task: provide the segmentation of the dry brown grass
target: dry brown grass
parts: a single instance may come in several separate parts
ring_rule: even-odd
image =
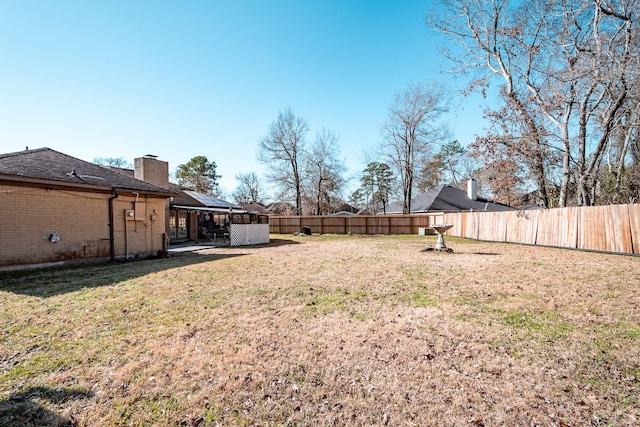
[[[532,426],[639,425],[640,416],[640,261],[634,257],[448,239],[452,254],[419,251],[435,240],[416,236],[279,236],[271,245],[247,248],[217,248],[173,259],[7,275],[0,280],[0,307],[3,311],[0,356],[0,424],[156,425],[251,425]]]

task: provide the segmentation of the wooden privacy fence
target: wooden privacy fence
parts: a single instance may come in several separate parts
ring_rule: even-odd
[[[301,231],[301,227],[309,227],[313,233],[343,234],[417,234],[420,228],[428,228],[438,217],[437,215],[378,215],[374,216],[269,216],[270,233],[290,234]],[[438,218],[443,219],[443,213]]]
[[[299,232],[303,226],[308,226],[315,233],[348,234],[417,234],[420,228],[428,228],[431,224],[444,223],[455,225],[446,234],[452,236],[481,240],[551,246],[632,254],[640,254],[640,204],[587,207],[575,207],[544,210],[535,210],[500,212],[479,212],[435,213],[416,215],[357,216],[334,217],[330,216],[273,216],[269,218],[270,232],[286,234]]]
[[[501,212],[469,212],[444,214],[444,222],[455,225],[447,234],[453,236],[482,240],[540,245],[633,254],[640,254],[640,204],[587,207],[574,207],[543,210],[536,210]]]

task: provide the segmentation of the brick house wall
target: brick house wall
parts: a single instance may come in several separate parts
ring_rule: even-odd
[[[152,184],[158,187],[168,189],[170,188],[169,179],[169,166],[168,162],[162,161],[155,158],[155,156],[150,157],[146,156],[145,157],[135,158],[134,161],[134,177],[139,180]],[[163,217],[164,221],[163,225],[167,234],[169,230],[170,201],[165,198],[164,213]]]
[[[109,199],[113,194],[106,192],[7,184],[0,184],[0,216],[1,220],[0,235],[0,269],[8,269],[22,265],[49,264],[79,259],[106,259],[110,258],[109,209]],[[122,191],[113,202],[115,254],[117,258],[134,257],[155,255],[165,247],[166,197],[137,195],[131,192]],[[137,220],[126,220],[125,210],[134,210]],[[50,237],[56,232],[60,239],[54,243]]]
[[[129,257],[155,256],[165,248],[166,222],[167,203],[166,198],[162,198],[140,195],[136,201],[136,195],[121,195],[113,201],[114,219],[114,236],[116,257],[126,257],[128,252]],[[134,220],[127,220],[126,211],[137,211]]]

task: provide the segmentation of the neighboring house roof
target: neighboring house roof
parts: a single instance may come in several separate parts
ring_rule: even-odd
[[[118,189],[169,197],[174,194],[169,191],[105,167],[81,160],[45,147],[43,148],[0,155],[0,179],[16,182],[29,182],[33,184],[68,186],[105,191]]]
[[[260,214],[267,214],[271,213],[266,209],[266,207],[260,203],[256,202],[251,202],[249,203],[239,203],[240,206],[247,211]]]
[[[291,215],[295,214],[295,207],[291,203],[287,202],[276,202],[266,206],[266,209],[270,212],[277,215]]]
[[[509,206],[498,203],[492,202],[486,199],[479,197],[475,200],[470,199],[465,191],[446,185],[440,185],[427,192],[419,195],[411,201],[411,213],[432,212],[440,212],[477,211],[510,211],[515,209]],[[392,203],[388,207],[386,212],[390,214],[402,213],[402,203]]]
[[[353,212],[347,211],[339,211],[331,214],[329,215],[332,216],[357,216],[358,214]]]
[[[357,213],[361,210],[346,203],[344,203],[336,210],[335,214],[347,212],[348,213]]]
[[[371,212],[371,211],[365,208],[364,208],[357,212],[357,215],[366,216],[370,216],[375,214]]]

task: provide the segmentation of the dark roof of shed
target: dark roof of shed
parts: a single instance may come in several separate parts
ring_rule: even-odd
[[[507,211],[514,210],[514,208],[479,197],[475,200],[470,199],[465,191],[446,185],[440,185],[427,192],[420,194],[412,200],[411,207],[412,213],[423,212],[440,212],[477,211]],[[387,209],[387,213],[402,213],[402,203],[392,203]]]
[[[106,167],[87,162],[45,147],[43,148],[5,154],[0,154],[0,177],[10,178],[15,181],[34,179],[48,181],[52,184],[67,186],[81,186],[87,188],[93,188],[97,190],[114,189],[122,189],[145,193],[154,193],[165,196],[172,195],[167,190],[134,178]]]

